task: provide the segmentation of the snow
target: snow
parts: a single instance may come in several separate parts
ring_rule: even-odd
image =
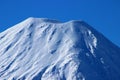
[[[95,53],[94,55],[94,50],[97,46],[97,39],[94,34],[91,34],[93,33],[89,30],[87,30],[85,37],[86,44],[88,49],[89,49],[93,56],[96,57]]]
[[[100,58],[101,63],[104,64],[104,62],[103,58]]]
[[[101,38],[99,39],[100,34],[91,27],[90,27],[85,23],[82,21],[71,21],[63,23],[60,22],[56,20],[53,20],[45,18],[36,18],[30,17],[24,21],[12,27],[1,33],[0,34],[0,80],[94,80],[92,79],[99,80],[110,80],[111,76],[108,76],[108,74],[113,74],[112,79],[115,78],[117,79],[115,80],[119,80],[120,71],[119,70],[120,65],[117,64],[113,65],[117,67],[113,67],[112,65],[115,64],[112,62],[119,63],[120,63],[119,61],[115,60],[115,59],[119,58],[117,53],[120,53],[120,50],[117,50],[118,48],[114,51],[108,51],[108,48],[113,46],[107,46],[107,48],[102,45],[104,44],[98,44],[98,40],[99,42],[103,42],[104,41],[99,41]],[[103,68],[107,66],[111,66],[111,70],[116,70],[111,73],[108,68],[104,69]],[[109,59],[109,53],[113,54],[114,53],[115,54],[112,58],[114,61],[111,60],[111,57]],[[105,38],[105,41],[107,44],[111,44]],[[102,73],[105,73],[106,77],[105,76],[104,78]],[[114,74],[116,71],[119,73],[115,75]],[[103,69],[100,71],[95,69]],[[107,50],[102,51],[103,48]],[[103,63],[100,65],[98,64]],[[98,58],[101,57],[103,58]]]

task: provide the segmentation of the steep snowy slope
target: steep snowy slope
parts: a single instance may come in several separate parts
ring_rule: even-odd
[[[120,48],[119,48],[113,44],[102,35],[83,21],[70,21],[65,23],[61,23],[57,21],[48,19],[36,18],[28,18],[28,19],[20,23],[1,33],[0,34],[0,80],[120,80]]]

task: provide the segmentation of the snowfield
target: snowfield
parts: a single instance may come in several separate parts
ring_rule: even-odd
[[[75,20],[63,23],[62,23],[58,21],[44,18],[33,18],[31,17],[20,23],[12,27],[1,33],[0,34],[0,80],[120,80],[120,48],[113,44],[100,33],[98,32],[89,25],[83,21],[75,21]]]

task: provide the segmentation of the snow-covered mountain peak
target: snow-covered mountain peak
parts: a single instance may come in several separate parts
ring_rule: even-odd
[[[68,22],[62,23],[55,20],[48,19],[44,18],[35,18],[31,17],[20,23],[12,27],[1,33],[0,34],[0,80],[32,80],[114,80],[119,80],[120,78],[120,60],[119,62],[120,54],[120,49],[116,46],[113,44],[102,35],[86,23],[83,21],[79,21],[73,20]]]
[[[26,22],[26,20],[28,21],[41,22],[52,23],[56,24],[54,23],[58,24],[56,23],[62,23],[60,21],[53,19],[45,18],[41,18],[29,17],[29,18],[25,20]]]

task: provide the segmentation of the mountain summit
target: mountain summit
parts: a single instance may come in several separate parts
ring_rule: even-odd
[[[52,20],[44,18],[28,18],[28,19],[12,27],[1,33],[0,34],[0,80],[119,80],[120,78],[120,48],[113,44],[100,33],[98,32],[89,25],[83,21],[75,21],[75,20],[63,23],[60,22],[55,20]]]

